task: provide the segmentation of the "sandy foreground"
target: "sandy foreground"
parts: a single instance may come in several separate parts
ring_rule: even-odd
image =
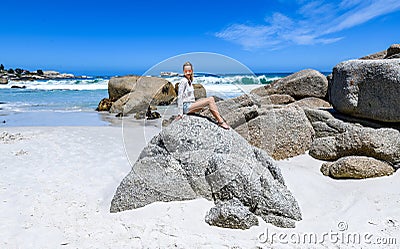
[[[149,138],[159,131],[156,127],[131,126],[123,132],[121,127],[13,127],[0,129],[0,248],[258,248],[329,248],[333,246],[337,248],[397,248],[400,244],[400,173],[376,179],[339,181],[323,176],[319,171],[322,162],[305,155],[286,160],[278,161],[287,185],[298,201],[304,217],[294,229],[280,229],[260,220],[260,225],[247,230],[235,230],[213,227],[204,222],[204,216],[213,203],[203,199],[181,202],[155,203],[139,209],[111,214],[109,210],[112,197],[120,182],[131,169],[129,160],[134,162]],[[124,149],[128,150],[129,161]],[[124,141],[130,144],[124,147]]]

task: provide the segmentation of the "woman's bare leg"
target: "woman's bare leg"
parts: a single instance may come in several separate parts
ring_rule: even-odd
[[[189,109],[188,113],[194,113],[201,110],[203,108],[207,106],[209,107],[210,111],[215,118],[216,118],[219,124],[224,123],[224,122],[223,118],[219,114],[217,106],[213,97],[207,97],[209,98],[204,98],[197,101],[192,104]],[[230,127],[226,124],[223,124],[221,125],[225,128],[229,128]]]

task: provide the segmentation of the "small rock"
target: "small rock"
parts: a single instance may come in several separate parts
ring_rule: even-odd
[[[173,115],[168,119],[163,119],[162,122],[162,127],[165,127],[171,124],[177,117],[177,115]]]
[[[0,134],[0,142],[2,142],[6,144],[9,143],[13,143],[11,142],[22,140],[26,138],[20,133],[18,133],[12,134],[5,131]]]
[[[394,55],[396,55],[400,53],[400,44],[393,44],[386,50],[385,50],[372,54],[360,58],[360,60],[370,60],[387,59],[392,59]]]
[[[288,104],[294,102],[295,102],[295,100],[292,96],[285,94],[271,94],[273,95],[266,96],[261,98],[260,101],[261,105],[270,104]]]
[[[146,116],[146,112],[144,111],[140,111],[136,113],[135,114],[135,119],[140,120],[145,118]]]
[[[361,179],[368,178],[385,176],[390,175],[394,173],[394,168],[389,164],[371,157],[359,156],[347,156],[349,157],[344,157],[334,162],[330,162],[324,163],[321,167],[321,171],[324,175],[329,176],[333,178],[342,178]]]
[[[14,156],[27,155],[28,153],[28,152],[23,150],[22,148],[21,150],[20,150],[14,154],[16,155]]]
[[[8,79],[6,78],[0,78],[0,84],[8,84]]]
[[[161,117],[160,113],[156,112],[152,112],[152,110],[151,112],[152,108],[153,107],[149,106],[146,113],[146,118],[149,120],[157,119]]]
[[[387,49],[387,53],[385,57],[385,58],[389,58],[393,56],[393,55],[400,54],[400,44],[393,44]]]
[[[385,50],[375,53],[359,58],[361,60],[370,60],[383,59],[385,58],[387,54],[387,50]]]
[[[303,107],[314,108],[326,108],[331,107],[330,103],[320,98],[312,97],[306,97],[308,98],[304,98],[293,103],[290,105],[296,105],[303,108]]]
[[[113,102],[108,98],[103,98],[99,103],[97,109],[96,107],[96,111],[109,111],[111,107]]]
[[[205,220],[209,225],[227,228],[238,229],[248,229],[253,226],[258,226],[258,219],[256,215],[249,211],[249,208],[244,206],[240,201],[235,198],[225,201],[218,201],[215,207],[213,207],[206,213]]]

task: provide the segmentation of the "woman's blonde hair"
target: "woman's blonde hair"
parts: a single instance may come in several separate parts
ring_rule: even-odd
[[[193,65],[188,61],[184,63],[183,66],[183,71],[185,67],[186,66],[190,66],[192,70],[192,73],[190,77],[190,82],[189,83],[190,85],[193,81],[193,76],[194,72]]]

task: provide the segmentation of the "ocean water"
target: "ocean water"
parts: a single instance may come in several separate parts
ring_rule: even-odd
[[[0,126],[7,126],[96,126],[111,125],[113,115],[104,113],[97,113],[95,110],[100,100],[104,98],[108,97],[107,85],[110,77],[105,76],[103,77],[89,77],[85,79],[45,80],[9,82],[7,85],[0,85]],[[267,84],[275,80],[290,75],[287,73],[244,75],[221,75],[201,74],[195,75],[195,83],[201,83],[206,88],[208,97],[214,95],[225,99],[235,97],[245,93],[242,85]],[[175,77],[163,77],[174,83],[179,82],[181,77],[177,76]],[[22,89],[18,88],[11,88],[11,86],[27,87]]]

